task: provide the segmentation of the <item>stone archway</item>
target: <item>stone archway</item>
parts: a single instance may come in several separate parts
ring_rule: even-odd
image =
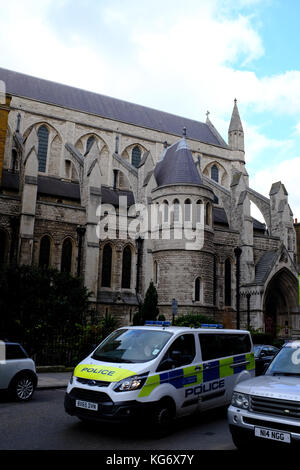
[[[288,269],[283,268],[274,275],[269,282],[266,288],[264,298],[264,318],[265,332],[273,335],[274,336],[284,336],[286,327],[290,329],[293,327],[291,314],[298,312],[298,283],[296,278]]]

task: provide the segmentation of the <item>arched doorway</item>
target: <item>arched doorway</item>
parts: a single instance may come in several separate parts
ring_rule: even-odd
[[[284,336],[287,332],[285,330],[287,326],[289,329],[293,328],[293,318],[292,314],[298,312],[298,283],[296,278],[288,269],[284,268],[274,275],[266,287],[264,299],[264,318],[265,332],[273,335],[274,336]]]

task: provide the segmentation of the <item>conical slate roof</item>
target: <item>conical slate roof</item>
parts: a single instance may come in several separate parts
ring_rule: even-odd
[[[185,138],[182,138],[180,141],[175,143],[165,150],[161,159],[156,165],[154,173],[158,186],[177,184],[194,184],[198,185],[202,184],[202,181]]]
[[[236,131],[243,131],[243,129],[239,113],[237,105],[237,101],[235,98],[234,102],[234,106],[233,110],[230,124],[229,128],[229,132]]]

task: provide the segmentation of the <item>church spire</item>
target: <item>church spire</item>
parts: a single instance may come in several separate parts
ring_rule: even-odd
[[[234,105],[228,132],[228,138],[229,146],[234,150],[239,150],[244,151],[244,133],[239,113],[237,105],[237,101],[236,98],[234,101]]]

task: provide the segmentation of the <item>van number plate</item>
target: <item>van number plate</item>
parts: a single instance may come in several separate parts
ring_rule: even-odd
[[[76,400],[76,407],[77,407],[89,410],[98,411],[98,404],[96,403],[89,402],[80,400]]]
[[[283,432],[276,430],[264,428],[255,427],[255,436],[259,437],[273,440],[282,442],[289,443],[291,442],[291,438],[289,433]]]

